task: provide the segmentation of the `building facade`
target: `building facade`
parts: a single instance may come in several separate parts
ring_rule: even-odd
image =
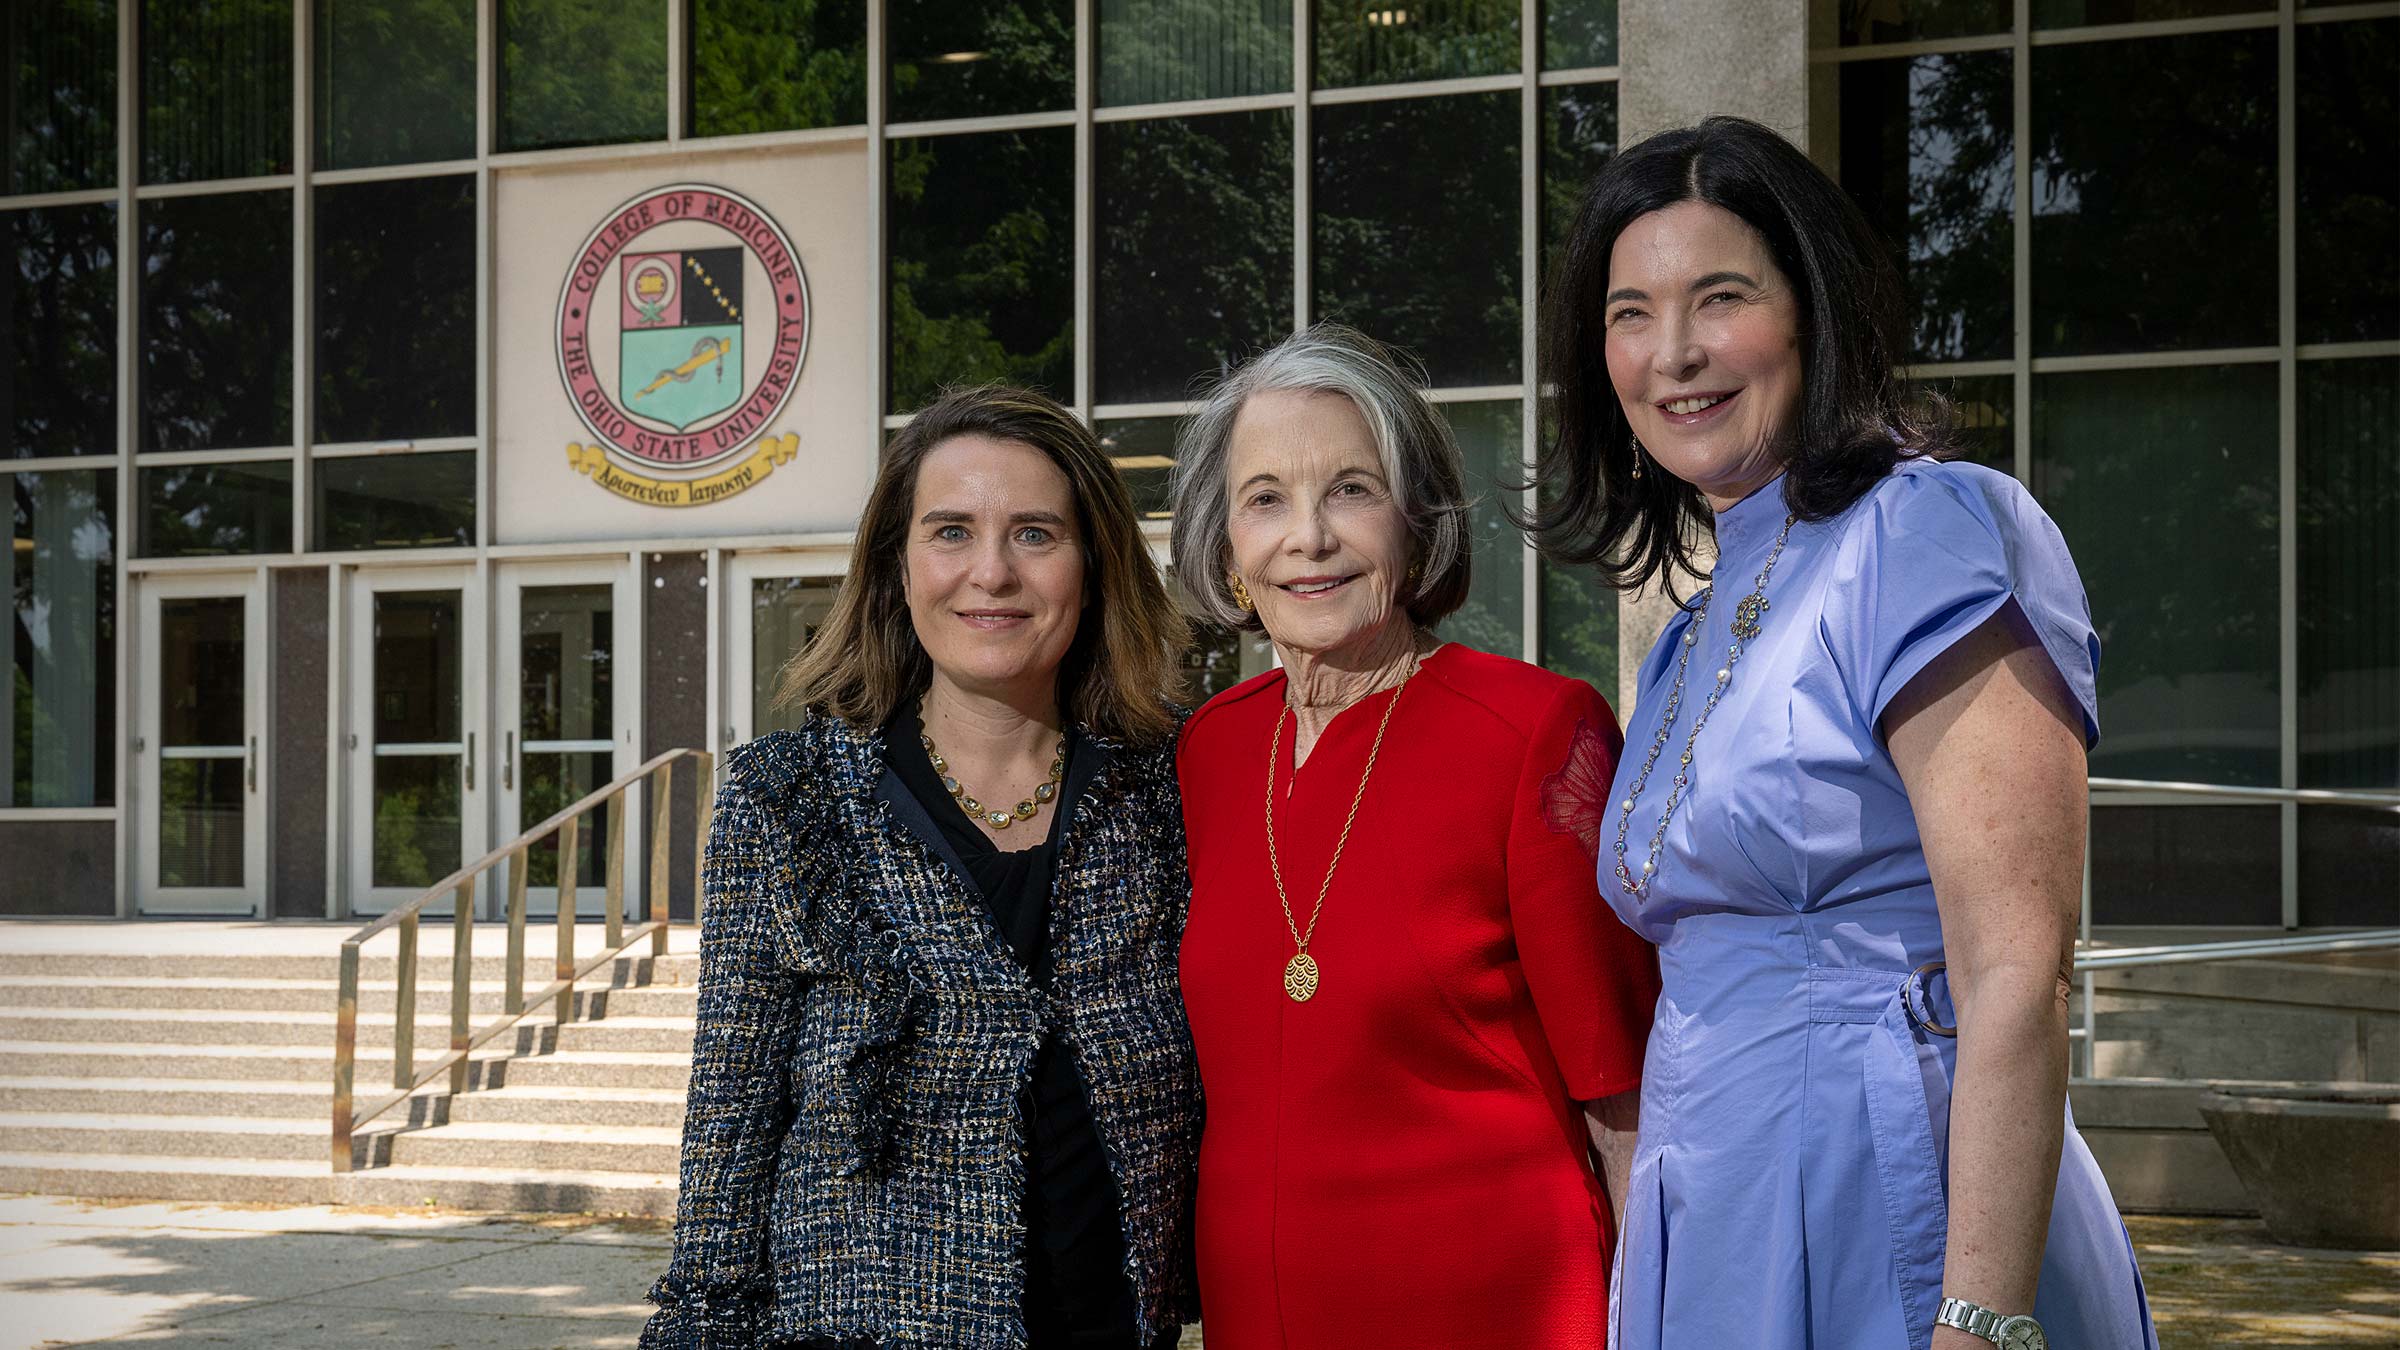
[[[995,379],[1043,386],[1086,416],[1125,469],[1162,549],[1174,431],[1199,381],[1307,320],[1345,317],[1420,359],[1480,488],[1474,597],[1444,635],[1623,689],[1658,617],[1532,555],[1501,515],[1542,425],[1534,335],[1545,249],[1564,232],[1583,182],[1622,142],[1720,110],[1767,120],[1835,171],[1891,242],[1916,293],[1914,369],[1957,399],[1985,461],[2028,482],[2077,550],[2106,646],[2099,776],[2276,787],[2400,788],[2400,5],[2198,0],[71,0],[8,8],[0,314],[9,364],[0,473],[13,503],[10,679],[0,683],[0,914],[334,918],[377,913],[664,748],[732,745],[787,721],[767,700],[773,674],[830,602],[882,440],[946,383]],[[2400,921],[2400,834],[2386,814],[2339,806],[2206,805],[2164,796],[2105,807],[2094,822],[2101,921],[2321,924]],[[1262,649],[1213,633],[1187,663],[1203,692],[1263,666]]]

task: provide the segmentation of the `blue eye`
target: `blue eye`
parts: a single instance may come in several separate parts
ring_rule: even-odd
[[[967,532],[963,526],[953,524],[938,527],[933,538],[946,542],[956,542],[964,540],[967,536]]]
[[[1018,536],[1020,542],[1031,544],[1048,543],[1051,539],[1051,535],[1047,530],[1037,526],[1027,526],[1020,530]]]

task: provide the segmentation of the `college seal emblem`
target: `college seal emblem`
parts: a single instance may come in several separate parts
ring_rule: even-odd
[[[771,429],[794,388],[806,353],[809,326],[806,280],[789,239],[771,217],[737,193],[703,184],[678,184],[648,191],[618,207],[594,229],[577,251],[559,296],[554,331],[560,378],[592,443],[570,442],[566,451],[572,467],[621,497],[651,505],[677,507],[716,502],[753,486],[796,454],[798,436]]]

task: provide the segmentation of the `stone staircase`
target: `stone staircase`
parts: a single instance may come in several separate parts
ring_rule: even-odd
[[[314,1203],[671,1216],[696,1001],[696,955],[626,956],[587,977],[565,1025],[540,1011],[475,1053],[464,1095],[429,1088],[360,1128],[351,1172],[335,1175],[328,1158],[338,936],[319,954],[0,952],[0,1192],[224,1202]],[[392,1070],[394,972],[388,945],[362,959],[355,1080],[360,1104],[388,1093]],[[448,1047],[449,965],[446,955],[422,960],[415,1045],[420,1066]],[[478,1027],[501,1009],[503,958],[476,957],[473,1010]],[[535,991],[550,980],[547,961],[526,966],[525,988]]]

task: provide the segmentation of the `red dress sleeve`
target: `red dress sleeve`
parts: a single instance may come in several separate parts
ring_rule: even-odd
[[[1636,1089],[1660,986],[1655,951],[1623,924],[1598,892],[1598,855],[1623,733],[1606,701],[1588,684],[1578,680],[1563,684],[1532,730],[1517,786],[1507,856],[1508,893],[1519,956],[1535,1007],[1564,1080],[1576,1100],[1589,1101]]]

